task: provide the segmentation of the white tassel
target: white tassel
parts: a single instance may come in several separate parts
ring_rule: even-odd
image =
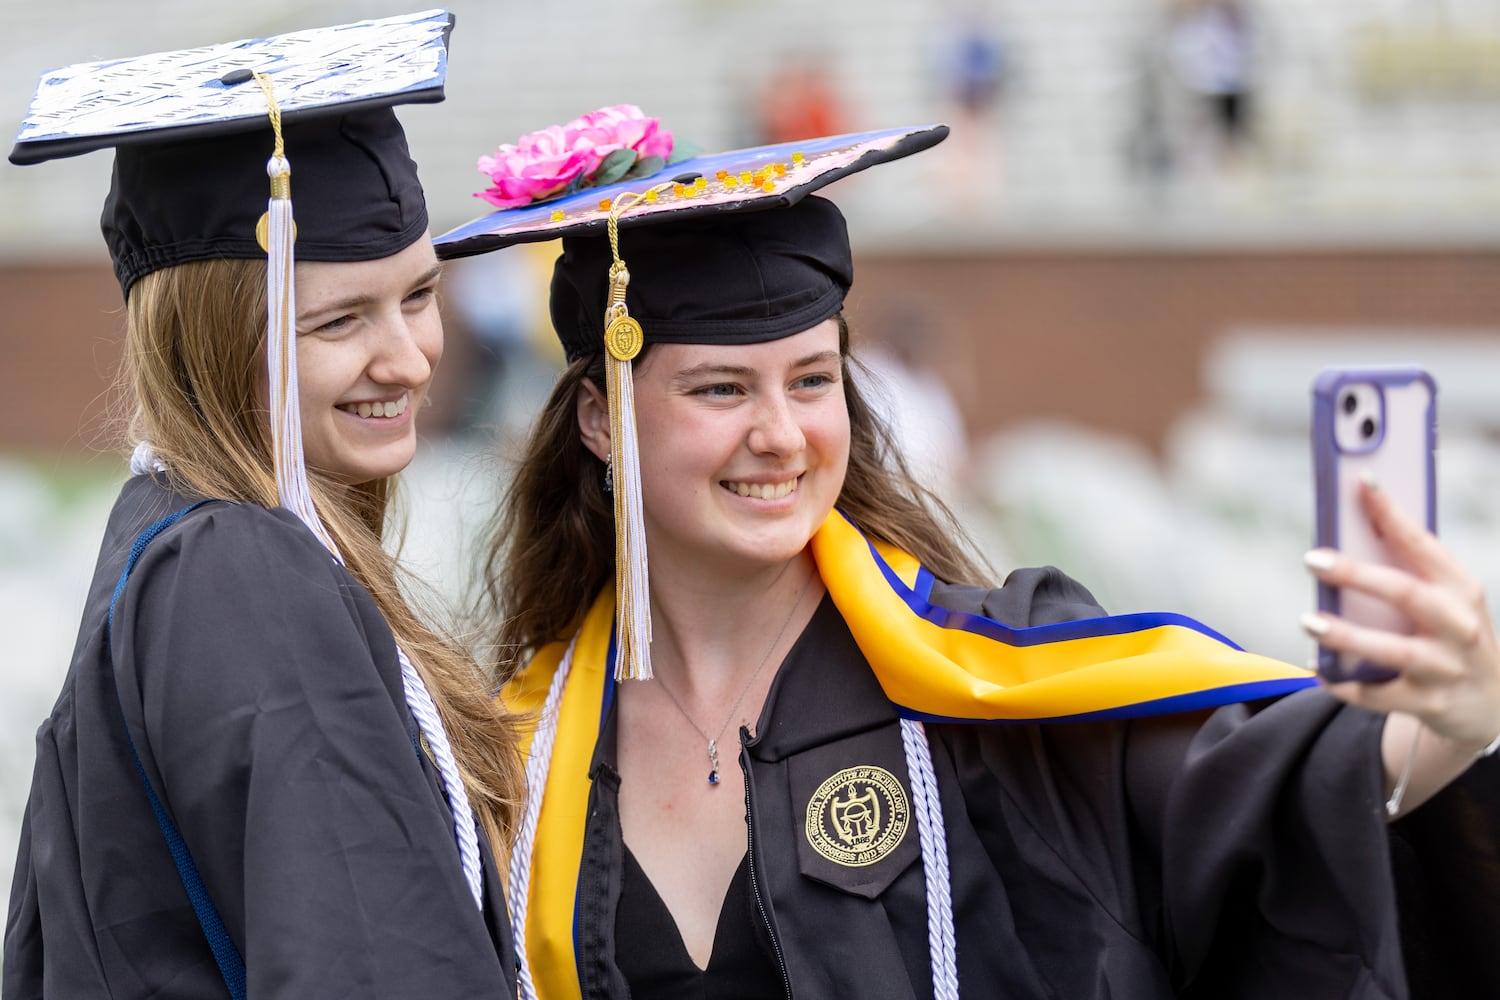
[[[266,167],[274,188],[266,214],[268,321],[266,345],[273,455],[280,504],[295,514],[332,553],[338,552],[315,509],[307,479],[302,443],[296,361],[294,259],[294,223],[289,188],[290,166],[284,157],[273,156]]]
[[[650,654],[651,628],[649,575],[642,496],[639,446],[634,412],[632,363],[611,357],[607,361],[607,386],[612,422],[612,456],[616,549],[617,653],[615,671],[616,680],[634,679],[647,680],[653,676]]]

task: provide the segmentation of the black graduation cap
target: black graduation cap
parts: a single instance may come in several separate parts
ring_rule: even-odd
[[[393,104],[442,100],[452,17],[442,9],[146,56],[73,65],[43,74],[10,158],[19,165],[114,147],[114,174],[100,224],[126,298],[137,280],[156,271],[187,262],[219,258],[267,260],[266,353],[273,453],[280,500],[338,555],[313,506],[302,451],[296,370],[294,260],[354,261],[384,258],[410,246],[428,230],[425,200]]]
[[[557,197],[506,207],[443,234],[435,242],[440,257],[459,258],[521,243],[561,238],[563,251],[554,268],[550,303],[553,323],[570,361],[606,349],[616,536],[617,679],[650,677],[650,608],[630,360],[650,343],[748,344],[779,339],[810,329],[839,312],[853,277],[847,226],[835,204],[812,193],[849,174],[929,148],[947,136],[946,125],[888,129],[755,147],[672,162],[660,142],[655,121],[641,128],[634,106],[616,106],[509,144],[479,162],[496,187],[480,195],[498,203],[519,200],[518,193],[537,187]],[[581,156],[592,142],[603,155]]]
[[[114,180],[100,221],[123,292],[151,271],[201,258],[258,258],[266,252],[256,236],[256,224],[267,209],[267,163],[280,137],[298,202],[296,254],[306,260],[336,261],[376,259],[400,251],[428,228],[425,200],[392,104],[442,101],[452,17],[442,9],[144,56],[71,65],[43,73],[10,155],[12,163],[27,164],[114,147]],[[272,100],[280,123],[273,127]]]
[[[552,310],[554,326],[570,359],[598,350],[603,334],[612,250],[607,237],[612,215],[620,236],[620,257],[631,263],[626,305],[643,329],[645,342],[751,342],[799,333],[836,312],[852,279],[847,229],[836,207],[808,195],[845,176],[931,147],[948,135],[945,124],[871,131],[740,149],[663,164],[653,173],[598,186],[574,184],[563,196],[489,213],[439,236],[434,242],[441,258],[460,258],[517,244],[562,238],[563,253],[554,271]],[[692,291],[712,288],[711,296]]]

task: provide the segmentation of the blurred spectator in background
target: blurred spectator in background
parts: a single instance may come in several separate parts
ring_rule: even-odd
[[[459,433],[474,431],[492,432],[507,425],[512,414],[520,416],[526,404],[526,387],[533,369],[546,368],[542,382],[550,381],[557,360],[546,303],[551,264],[557,252],[553,244],[526,244],[507,254],[488,254],[448,264],[444,287],[458,331],[469,336],[466,361],[454,390],[461,398],[453,408],[453,430]]]
[[[988,199],[999,191],[1003,174],[1003,152],[1000,133],[999,111],[1011,74],[1011,50],[983,4],[964,3],[951,10],[939,23],[930,58],[930,73],[941,99],[944,115],[954,129],[944,155],[953,175],[948,190],[965,193],[963,203],[954,207],[971,211],[975,192]]]
[[[1159,207],[1169,195],[1171,183],[1179,166],[1179,153],[1171,97],[1170,79],[1157,40],[1153,39],[1140,46],[1134,57],[1132,92],[1132,115],[1122,150],[1127,170],[1132,178],[1140,184],[1150,208]]]
[[[851,132],[846,108],[826,54],[808,50],[784,52],[776,60],[762,84],[760,98],[756,104],[759,134],[753,144],[773,144]]]
[[[1196,105],[1195,116],[1205,137],[1210,163],[1222,170],[1233,171],[1242,165],[1254,138],[1254,101],[1258,68],[1255,17],[1245,0],[1175,0],[1168,23],[1167,52],[1174,79],[1187,91]]]
[[[935,310],[917,302],[904,302],[881,310],[868,320],[871,336],[859,343],[858,360],[873,374],[868,401],[878,411],[892,431],[917,481],[947,499],[961,496],[967,488],[969,442],[963,416],[953,392],[934,359],[940,357],[946,342]]]

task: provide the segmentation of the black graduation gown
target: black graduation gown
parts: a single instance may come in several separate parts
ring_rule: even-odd
[[[1072,1000],[1450,998],[1429,960],[1414,965],[1408,987],[1388,831],[1381,810],[1380,719],[1312,689],[1265,703],[1119,722],[927,726],[946,825],[960,986],[964,996]],[[806,831],[819,786],[850,768],[879,766],[910,788],[898,720],[836,609],[827,598],[775,678],[754,739],[744,743],[751,883],[763,914],[753,936],[769,942],[767,960],[784,975],[783,996],[872,1000],[930,999],[925,880],[914,823],[896,848],[872,864],[839,864],[815,850]],[[585,1000],[621,1000],[630,994],[614,956],[645,941],[615,942],[621,857],[612,711],[597,745],[576,919],[580,974]],[[1500,814],[1458,786],[1428,804],[1431,827],[1421,862],[1451,880],[1443,889],[1402,883],[1404,904],[1433,910],[1460,903],[1473,935],[1496,934],[1500,887],[1497,869],[1465,865],[1500,842]],[[1018,626],[1098,615],[1087,591],[1054,570],[1028,570],[993,591],[936,585],[932,602]],[[1500,973],[1497,948],[1457,947],[1449,981],[1495,984]],[[1477,890],[1465,902],[1454,886],[1466,876]],[[1468,804],[1464,823],[1451,822],[1455,801]]]
[[[110,601],[132,543],[146,525],[190,503],[146,476],[127,482],[109,520],[71,666],[53,711],[38,731],[34,778],[23,824],[4,943],[3,998],[208,998],[228,995],[132,761],[126,723],[149,780],[179,828],[226,928],[243,956],[251,998],[506,997],[514,993],[514,961],[502,891],[485,847],[486,899],[481,914],[462,874],[447,803],[404,701],[394,638],[370,597],[288,510],[213,502],[189,514],[148,544],[120,596],[113,621],[113,668],[105,637]]]

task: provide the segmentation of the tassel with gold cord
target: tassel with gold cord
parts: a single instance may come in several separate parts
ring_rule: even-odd
[[[625,300],[630,274],[619,252],[618,221],[621,211],[646,197],[648,193],[624,195],[613,202],[608,220],[608,232],[613,259],[609,274],[610,292],[605,316],[606,386],[610,422],[615,534],[615,578],[617,645],[615,680],[649,680],[653,675],[650,656],[651,618],[648,564],[640,474],[640,459],[633,393],[633,360],[645,344],[641,325],[629,315]]]
[[[630,274],[617,254],[610,271],[610,299],[606,315],[606,383],[611,435],[611,462],[614,472],[615,574],[617,609],[617,637],[616,680],[652,678],[650,655],[651,629],[649,579],[640,478],[640,462],[633,396],[633,360],[643,345],[643,332],[638,322],[628,315],[624,300]]]
[[[275,145],[266,169],[271,182],[268,208],[257,226],[256,237],[267,254],[267,288],[268,316],[266,341],[273,461],[280,504],[294,513],[332,553],[338,552],[315,509],[307,479],[302,443],[296,360],[294,269],[295,228],[290,191],[290,165],[285,156],[280,113],[270,77],[260,72],[254,76],[267,98]]]

